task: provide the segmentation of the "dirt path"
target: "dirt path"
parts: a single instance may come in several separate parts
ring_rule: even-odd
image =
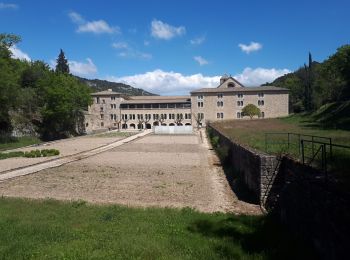
[[[256,214],[260,212],[257,206],[240,202],[232,192],[221,168],[217,163],[217,159],[206,140],[204,132],[201,139],[198,135],[173,136],[149,135],[129,143],[124,144],[99,154],[52,169],[47,169],[36,173],[0,183],[0,195],[7,196],[16,196],[34,198],[52,198],[66,200],[76,200],[80,199],[95,203],[114,203],[132,206],[181,207],[191,207],[204,212],[213,212],[217,211],[252,214]]]
[[[97,154],[104,152],[139,138],[151,133],[151,130],[148,130],[126,138],[121,140],[117,139],[118,140],[107,145],[105,145],[92,149],[88,150],[84,150],[83,152],[72,154],[68,152],[68,155],[61,158],[50,159],[44,158],[46,159],[44,162],[40,162],[33,165],[26,166],[7,171],[4,173],[0,174],[0,182],[17,177],[22,176],[41,171],[45,169],[55,168],[56,167],[86,158],[90,157]]]

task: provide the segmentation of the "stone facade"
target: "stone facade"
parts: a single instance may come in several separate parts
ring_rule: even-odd
[[[271,86],[259,87],[245,87],[235,79],[225,75],[220,80],[220,85],[216,88],[205,88],[192,91],[190,96],[124,96],[120,93],[109,90],[91,94],[93,98],[93,103],[88,110],[85,121],[86,132],[91,132],[116,128],[137,129],[150,128],[155,125],[184,125],[205,126],[207,122],[220,120],[233,119],[245,119],[241,112],[243,107],[249,104],[255,104],[261,111],[260,118],[267,118],[280,117],[288,115],[288,90]]]

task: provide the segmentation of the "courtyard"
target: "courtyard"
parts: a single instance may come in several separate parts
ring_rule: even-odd
[[[223,171],[215,154],[210,148],[205,137],[204,131],[191,135],[156,135],[150,134],[102,153],[54,168],[44,170],[28,175],[0,182],[0,195],[7,197],[19,197],[40,199],[51,198],[61,200],[83,200],[91,203],[102,204],[119,204],[140,207],[174,207],[178,208],[189,207],[205,212],[230,212],[246,214],[259,214],[259,207],[238,200],[230,188]],[[85,143],[90,142],[88,149],[93,144],[87,139],[82,138],[74,140],[74,147],[83,147]],[[110,143],[112,136],[99,137],[102,143]],[[71,149],[62,142],[58,145],[67,149],[66,153],[71,155]]]

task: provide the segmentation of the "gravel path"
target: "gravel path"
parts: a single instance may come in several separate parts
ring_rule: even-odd
[[[238,200],[230,188],[222,169],[218,164],[218,159],[207,143],[204,130],[201,135],[148,135],[135,141],[124,144],[99,154],[52,169],[48,169],[32,174],[0,183],[0,196],[15,196],[33,198],[52,198],[66,200],[76,200],[80,199],[95,203],[116,203],[131,206],[190,207],[205,212],[232,212],[240,214],[260,214],[259,206],[245,203]]]

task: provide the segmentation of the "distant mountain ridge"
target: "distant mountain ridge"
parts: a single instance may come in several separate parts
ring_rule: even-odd
[[[106,80],[93,79],[89,79],[83,78],[76,76],[78,80],[92,88],[95,92],[111,89],[115,92],[118,92],[126,95],[133,96],[156,96],[156,94],[154,94],[139,88],[135,88],[129,85],[122,83],[111,82]]]

